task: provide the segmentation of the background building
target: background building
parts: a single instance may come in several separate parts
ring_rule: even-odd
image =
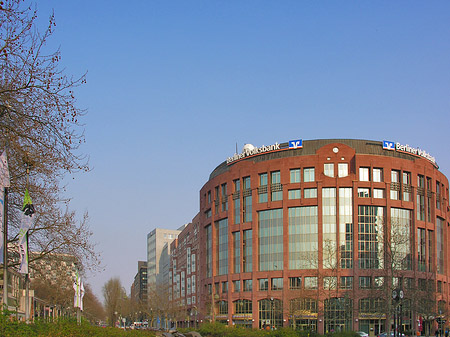
[[[171,258],[169,278],[169,299],[172,305],[170,309],[172,319],[182,326],[188,327],[191,326],[197,326],[198,322],[198,303],[197,299],[198,289],[198,271],[199,229],[199,214],[183,230],[179,235],[178,238],[171,243]]]
[[[449,240],[449,187],[447,178],[440,172],[434,158],[424,151],[397,143],[365,140],[298,140],[257,148],[246,144],[242,153],[229,158],[214,170],[200,192],[198,287],[197,301],[200,318],[259,328],[289,326],[298,329],[312,329],[321,333],[342,330],[364,330],[373,336],[390,328],[394,312],[398,312],[403,330],[412,335],[416,330],[437,328],[434,318],[448,316]],[[177,262],[173,282],[177,297],[185,285]],[[177,255],[181,254],[178,242]]]
[[[138,261],[138,270],[134,278],[134,281],[131,287],[131,296],[130,296],[134,306],[138,308],[143,305],[147,305],[147,261]]]

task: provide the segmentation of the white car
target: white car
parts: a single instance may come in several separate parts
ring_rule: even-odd
[[[367,333],[363,331],[357,331],[359,332],[355,332],[361,337],[369,337],[368,333]]]

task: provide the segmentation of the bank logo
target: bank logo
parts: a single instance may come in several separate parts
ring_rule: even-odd
[[[394,142],[390,141],[385,141],[384,139],[383,144],[383,149],[390,150],[392,151],[395,150],[395,146]]]
[[[302,145],[302,139],[298,139],[300,140],[293,140],[289,141],[289,149],[295,149],[304,147]]]

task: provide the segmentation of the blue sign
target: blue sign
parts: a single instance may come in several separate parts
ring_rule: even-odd
[[[293,149],[302,148],[302,139],[298,139],[300,140],[293,140],[289,141],[289,149]]]
[[[392,151],[395,150],[395,146],[394,142],[390,141],[385,141],[384,139],[383,144],[383,149],[390,150]]]

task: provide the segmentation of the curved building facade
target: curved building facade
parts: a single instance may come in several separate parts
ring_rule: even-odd
[[[448,238],[449,214],[449,181],[439,170],[434,158],[423,150],[392,142],[340,139],[323,140],[298,140],[259,147],[246,145],[241,153],[229,158],[214,170],[200,192],[199,260],[198,281],[198,312],[201,319],[257,328],[276,328],[287,326],[297,329],[315,330],[320,333],[343,330],[364,330],[372,336],[400,325],[404,332],[414,333],[444,327],[436,325],[436,316],[445,319],[448,313],[449,287]]]

